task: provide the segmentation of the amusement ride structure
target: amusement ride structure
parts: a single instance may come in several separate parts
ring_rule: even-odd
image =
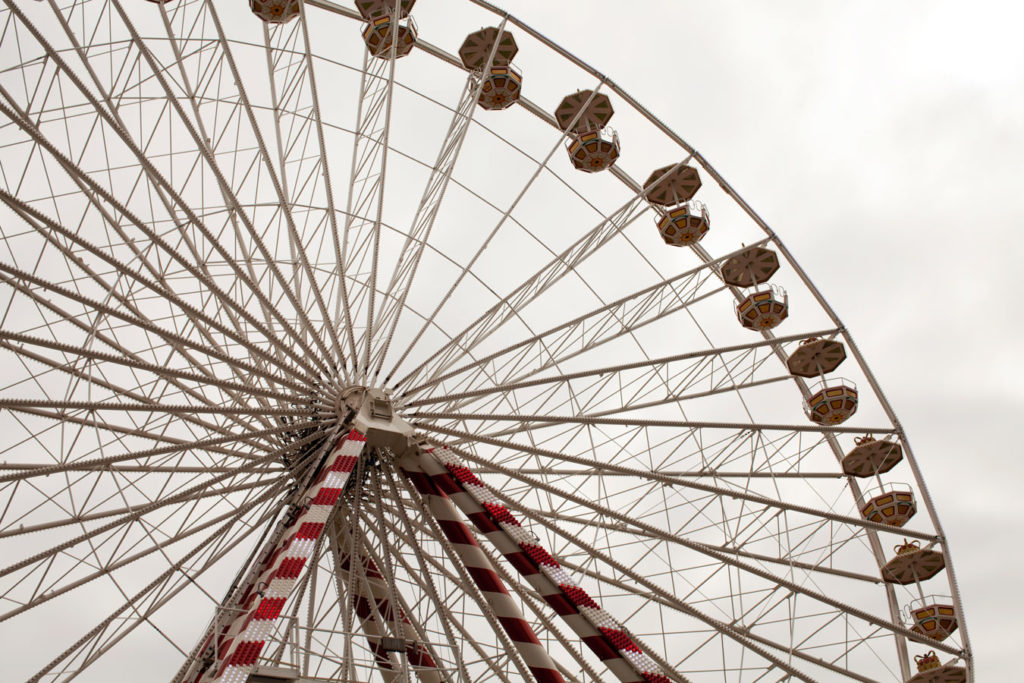
[[[771,228],[697,151],[610,79],[518,19],[480,0],[4,0],[0,10],[0,354],[0,631],[6,680],[206,683],[844,681],[947,683],[973,680],[970,649],[947,541],[903,429],[847,330]],[[668,53],[657,67],[675,89],[685,74]],[[699,104],[699,93],[678,92],[679,101]]]

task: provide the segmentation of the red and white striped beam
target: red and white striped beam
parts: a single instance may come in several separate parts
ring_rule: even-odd
[[[425,474],[434,488],[456,505],[582,640],[604,663],[617,678],[625,683],[672,683],[658,665],[628,633],[625,627],[595,601],[550,554],[486,485],[448,448],[440,446],[420,449],[417,457],[419,469]]]
[[[424,458],[414,448],[399,461],[400,468],[423,497],[442,532],[451,544],[472,580],[480,590],[500,624],[528,668],[538,683],[564,683],[564,679],[546,650],[541,644],[532,627],[526,620],[482,549],[477,544],[470,530],[461,520],[459,512],[444,490],[437,487],[431,474],[421,467],[437,461]]]
[[[387,581],[371,558],[361,553],[357,556],[362,565],[362,574],[357,573],[354,582],[347,581],[351,567],[351,552],[342,555],[341,549],[346,545],[342,542],[345,537],[350,545],[351,537],[336,525],[332,530],[338,535],[336,547],[336,566],[344,586],[353,583],[353,606],[374,657],[375,662],[387,682],[398,679],[400,672],[391,654],[383,649],[381,638],[388,635],[387,627],[378,623],[377,614],[382,620],[394,619],[395,614],[403,624],[403,632],[416,635],[416,629],[401,606],[393,607],[390,600]],[[437,664],[424,645],[415,638],[411,639],[405,637],[405,653],[408,661],[422,683],[444,683],[444,678],[437,668]]]
[[[220,632],[211,635],[200,652],[205,652],[210,645],[214,645],[215,657],[211,665],[188,679],[187,683],[246,683],[268,639],[274,631],[279,617],[289,596],[300,578],[326,523],[355,467],[366,441],[365,436],[356,430],[352,430],[339,440],[325,461],[320,473],[307,490],[303,500],[308,501],[297,512],[276,543],[260,562],[262,569],[255,580],[245,588],[237,604],[231,609],[238,612]]]

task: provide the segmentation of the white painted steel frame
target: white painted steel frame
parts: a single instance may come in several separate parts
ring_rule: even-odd
[[[433,313],[407,310],[407,295],[472,121],[476,90],[471,79],[454,114],[387,288],[377,288],[379,245],[396,59],[366,59],[350,178],[349,205],[340,229],[331,188],[325,128],[316,86],[316,58],[307,31],[314,7],[356,19],[355,11],[322,0],[307,0],[299,22],[263,30],[263,47],[271,87],[273,143],[260,132],[263,113],[248,98],[229,38],[211,1],[156,6],[179,76],[162,68],[119,0],[92,4],[101,6],[128,29],[124,63],[130,72],[146,64],[166,99],[162,114],[183,127],[177,132],[198,151],[195,163],[216,176],[217,194],[195,211],[173,177],[150,160],[149,143],[132,140],[125,100],[95,69],[73,26],[77,2],[70,9],[48,2],[73,49],[56,50],[13,0],[5,0],[10,15],[43,47],[55,81],[78,89],[96,115],[94,126],[111,136],[111,151],[128,149],[139,171],[137,178],[181,229],[177,243],[95,178],[86,165],[48,140],[42,112],[21,108],[17,94],[0,89],[0,110],[41,157],[66,174],[139,265],[83,238],[55,205],[53,215],[0,188],[2,202],[76,272],[69,281],[0,263],[2,283],[15,295],[46,311],[50,321],[69,323],[86,335],[82,344],[60,338],[49,323],[41,330],[8,330],[0,336],[0,348],[49,368],[38,380],[48,382],[48,372],[68,375],[68,396],[0,397],[0,404],[15,419],[56,418],[67,426],[77,425],[76,441],[89,429],[114,437],[96,448],[93,458],[67,461],[44,443],[45,430],[23,427],[55,463],[40,466],[10,466],[10,490],[54,474],[68,478],[66,495],[92,472],[119,477],[124,486],[175,474],[210,475],[173,485],[139,505],[125,501],[120,507],[83,506],[63,520],[0,529],[0,539],[78,525],[84,532],[0,569],[0,578],[29,568],[39,586],[23,604],[0,620],[29,611],[99,577],[110,577],[127,602],[31,679],[55,673],[69,680],[143,623],[175,643],[150,617],[195,578],[264,524],[274,523],[290,467],[295,474],[313,467],[307,448],[333,429],[333,410],[314,395],[341,364],[344,380],[373,378],[383,369],[389,382],[394,371],[385,365],[399,315],[420,315],[422,329],[393,368],[399,367],[462,280],[474,277],[471,261]],[[751,561],[872,584],[877,577],[832,566],[831,557],[862,532],[878,564],[885,562],[878,534],[888,537],[894,530],[828,509],[774,499],[727,482],[736,479],[813,480],[835,476],[798,470],[730,472],[719,467],[679,473],[602,462],[545,446],[577,434],[627,442],[657,443],[659,428],[680,430],[680,443],[719,431],[734,433],[709,449],[724,467],[737,464],[734,445],[748,436],[778,444],[815,436],[838,456],[843,454],[835,435],[866,431],[864,428],[647,418],[632,413],[741,391],[791,379],[784,374],[761,375],[773,355],[784,362],[789,347],[804,335],[765,336],[761,343],[567,372],[561,364],[729,289],[717,282],[719,263],[700,246],[692,250],[704,262],[691,272],[598,305],[589,314],[536,333],[518,313],[647,211],[639,184],[617,166],[610,171],[635,195],[573,245],[497,301],[475,324],[447,336],[440,355],[422,363],[395,384],[403,393],[400,405],[424,430],[455,438],[462,446],[487,445],[531,457],[535,470],[463,454],[511,484],[508,507],[594,556],[608,567],[565,561],[574,571],[632,595],[639,612],[645,601],[688,613],[690,596],[669,593],[569,531],[575,524],[601,527],[608,538],[627,529],[640,543],[687,542],[722,565],[739,566],[797,594],[828,602],[839,614],[859,617],[896,637],[902,677],[910,675],[905,638],[915,638],[899,621],[898,599],[887,585],[890,608],[887,620],[758,567]],[[432,605],[438,662],[447,657],[464,681],[481,661],[497,679],[508,680],[508,666],[528,678],[523,662],[511,654],[503,666],[445,606],[445,591],[471,590],[464,568],[429,518],[417,518],[417,494],[390,481],[390,503],[381,497],[388,467],[370,476],[377,494],[362,514],[358,484],[353,528],[390,579],[391,605],[405,604],[410,615],[421,600]],[[808,527],[812,539],[824,523],[861,531],[837,536],[837,546],[817,563],[745,549],[742,545],[716,548],[682,539],[649,522],[635,503],[621,511],[587,500],[536,477],[607,477],[698,491],[712,501],[741,500],[762,507],[750,520],[721,511],[736,530],[764,530],[769,509],[805,515],[821,522]],[[867,429],[875,434],[895,434],[902,443],[934,531],[900,530],[897,533],[942,546],[963,647],[929,643],[930,647],[968,658],[969,645],[946,539],[897,419],[847,331],[774,233],[700,155],[603,75],[489,3],[472,0],[590,74],[598,85],[620,97],[695,160],[767,235],[759,244],[774,244],[834,325],[814,334],[843,339],[865,376],[891,425]],[[285,235],[290,258],[275,254],[241,196],[245,184],[219,172],[225,151],[270,185],[276,198],[273,223]],[[108,532],[140,527],[151,545],[101,564],[94,548],[95,572],[69,580],[51,568],[54,559],[83,559],[70,550]],[[118,568],[226,522],[134,597],[119,587]],[[313,614],[328,614],[332,608],[315,594],[317,572],[312,570],[292,607],[294,649],[303,651],[307,673],[316,636]],[[224,515],[208,509],[167,538],[158,523],[143,523],[154,512],[186,503],[197,510],[207,499],[247,501]],[[530,336],[492,353],[473,353],[493,333],[510,321],[522,321]],[[501,576],[563,651],[573,649],[537,607],[536,595]],[[218,98],[230,113],[209,118],[208,89],[226,72],[238,88],[233,98]],[[305,253],[326,228],[335,244],[333,278]],[[340,608],[344,675],[356,675],[351,608]],[[222,246],[224,233],[208,229],[209,204],[226,206],[234,253]],[[123,329],[143,330],[158,340],[167,356],[133,350]],[[858,680],[866,679],[798,648],[817,632],[787,650],[801,660]],[[224,458],[208,467],[173,467],[174,458],[201,451]],[[139,303],[142,291],[173,306],[170,317],[152,317]],[[224,286],[209,256],[215,253],[249,291]],[[182,292],[170,284],[170,262],[198,283],[196,292]],[[224,134],[247,127],[255,138],[252,150],[234,149]],[[130,401],[73,397],[69,388],[84,384]],[[468,665],[451,646],[457,630],[480,660]],[[483,596],[472,595],[477,615],[503,637]],[[548,509],[523,498],[525,486],[562,502]],[[455,57],[420,39],[416,48],[461,69]],[[754,633],[749,622],[740,636],[786,652],[782,644]],[[560,139],[521,191],[521,198],[560,150]],[[351,595],[366,575],[335,581],[339,594]],[[521,106],[549,125],[554,119],[535,104],[522,98]],[[439,573],[417,584],[408,577],[430,565]],[[191,441],[172,433],[172,419],[196,435]],[[129,238],[124,224],[149,240],[141,249]],[[388,543],[388,536],[412,541],[405,552]],[[569,654],[590,677],[598,678],[589,662]],[[87,86],[68,61],[76,59],[91,81]],[[518,200],[505,210],[494,231],[510,220]],[[96,313],[90,322],[81,321],[76,306]],[[798,679],[804,676],[782,660],[773,661]],[[138,372],[157,379],[135,389]],[[54,505],[59,495],[51,493],[35,509]],[[114,516],[114,520],[84,531],[86,523]],[[399,594],[399,583],[429,599]],[[114,626],[126,609],[139,616]],[[735,635],[731,625],[717,621],[719,632]],[[303,599],[310,617],[298,627]],[[314,203],[327,204],[320,218],[315,218]],[[104,415],[124,412],[121,424]],[[332,317],[324,297],[335,297]],[[514,432],[530,443],[509,441]],[[114,367],[131,375],[117,380]]]

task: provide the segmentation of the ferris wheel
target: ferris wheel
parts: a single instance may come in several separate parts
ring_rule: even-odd
[[[947,542],[906,436],[849,333],[771,228],[697,151],[610,79],[529,26],[482,0],[149,0],[5,0],[0,11],[0,354],[0,631],[6,680],[229,682],[885,681],[943,683],[974,680],[970,647]],[[673,80],[676,67],[667,53],[661,68]]]

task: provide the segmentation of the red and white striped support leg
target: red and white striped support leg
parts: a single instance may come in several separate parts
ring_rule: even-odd
[[[658,664],[627,634],[626,628],[600,606],[539,543],[535,535],[522,527],[519,521],[465,464],[454,452],[442,446],[420,450],[420,468],[426,472],[435,488],[445,493],[580,637],[583,641],[621,681],[632,683],[671,683]]]
[[[384,620],[393,614],[386,580],[370,557],[359,554],[365,576],[365,583],[358,574],[354,583],[353,606],[377,665],[386,681],[398,680],[399,673],[390,653],[383,650],[380,637],[388,635],[385,626],[378,624],[373,607]],[[423,683],[444,683],[443,678],[433,658],[421,642],[406,637],[405,651],[409,664]],[[346,538],[350,541],[351,537],[343,527],[344,521],[337,519],[331,531],[336,534],[336,566],[339,571],[340,585],[349,586],[348,575],[351,570],[350,554],[342,554],[341,549],[346,546],[341,541]],[[397,614],[403,625],[403,633],[416,635],[416,629],[399,605]],[[366,590],[368,584],[369,597]]]
[[[423,460],[413,449],[399,463],[403,471],[426,501],[440,528],[458,554],[468,573],[481,592],[528,668],[539,683],[564,683],[564,679],[547,652],[509,594],[503,582],[480,547],[476,543],[468,527],[461,521],[458,511],[444,491],[435,486],[431,477],[419,466]]]
[[[191,680],[195,683],[218,681],[225,683],[245,683],[253,669],[266,642],[274,630],[278,618],[291,592],[295,586],[355,466],[365,444],[365,435],[352,430],[340,439],[326,460],[318,477],[309,487],[304,498],[308,503],[302,507],[281,536],[281,541],[261,560],[262,569],[253,583],[246,587],[237,605],[233,606],[237,613],[224,630],[211,636],[216,652],[215,662]]]

